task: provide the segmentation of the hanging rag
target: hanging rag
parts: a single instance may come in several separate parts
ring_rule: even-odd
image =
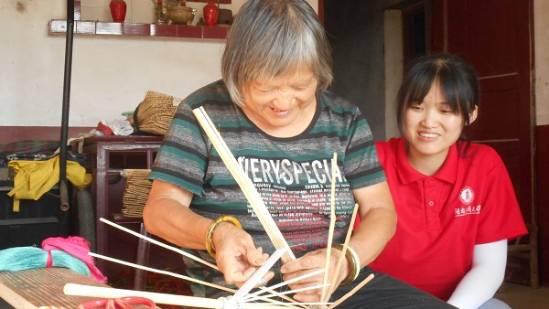
[[[42,161],[12,160],[8,164],[9,168],[15,172],[14,183],[12,190],[8,192],[8,196],[13,197],[13,212],[20,212],[20,199],[27,199],[38,200],[42,195],[50,190],[59,182],[59,154],[50,159]],[[67,170],[66,172],[67,178],[76,188],[83,188],[90,184],[92,180],[91,174],[86,173],[85,168],[75,161],[68,160],[67,163]]]
[[[96,281],[104,283],[107,281],[107,277],[104,276],[99,269],[95,266],[94,261],[92,256],[88,255],[90,248],[89,242],[85,239],[81,237],[77,236],[70,236],[65,238],[63,237],[50,237],[43,240],[41,245],[43,249],[48,251],[53,250],[61,250],[67,253],[85,263],[89,270],[90,274]]]

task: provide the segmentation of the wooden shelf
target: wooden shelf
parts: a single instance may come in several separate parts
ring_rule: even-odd
[[[223,4],[231,4],[232,1],[230,0],[218,0],[218,3]],[[208,2],[208,0],[187,0],[187,2]]]
[[[183,38],[206,39],[225,39],[229,29],[229,25],[207,26],[168,25],[154,24],[145,24],[125,23],[107,22],[83,20],[75,20],[74,33],[78,34],[87,35],[127,36],[148,37],[170,37]],[[66,20],[54,19],[48,23],[48,33],[51,35],[66,33]]]

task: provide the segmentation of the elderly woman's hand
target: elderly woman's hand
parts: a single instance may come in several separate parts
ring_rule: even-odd
[[[216,263],[220,270],[224,274],[225,280],[228,284],[234,284],[240,287],[268,258],[268,254],[262,252],[262,248],[256,248],[250,235],[242,229],[237,227],[230,223],[221,223],[215,230],[212,239],[216,252]],[[271,272],[263,280],[265,283],[275,275]]]
[[[298,259],[288,262],[281,267],[281,271],[284,281],[307,274],[307,273],[324,268],[326,259],[326,249],[319,249],[308,253]],[[303,302],[317,302],[321,301],[322,288],[300,292],[294,295],[294,299]],[[290,285],[292,290],[323,284],[324,272],[317,275],[304,279]],[[348,273],[348,264],[344,256],[339,273],[339,274],[334,286],[327,287],[328,295],[332,293],[346,277]],[[336,249],[332,249],[329,269],[328,284],[330,284],[335,274],[335,269],[342,252]]]

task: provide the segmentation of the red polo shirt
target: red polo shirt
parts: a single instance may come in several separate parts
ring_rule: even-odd
[[[513,238],[527,233],[526,228],[514,192],[513,187],[503,162],[495,151],[486,145],[470,144],[465,155],[459,150],[466,146],[460,142],[450,148],[446,161],[434,176],[425,176],[414,169],[408,162],[405,143],[403,139],[392,139],[387,142],[376,143],[379,158],[384,168],[398,215],[397,231],[382,253],[371,265],[374,269],[388,274],[445,300],[449,298],[457,285],[472,266],[472,258],[475,245]]]

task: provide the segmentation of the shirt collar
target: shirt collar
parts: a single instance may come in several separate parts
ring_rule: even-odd
[[[455,183],[457,175],[458,153],[456,144],[452,145],[449,150],[448,155],[443,165],[435,175],[431,176],[424,175],[422,174],[412,167],[408,159],[407,152],[406,142],[404,139],[400,139],[396,161],[397,163],[397,170],[399,177],[401,183],[406,184],[432,177],[450,183]]]

